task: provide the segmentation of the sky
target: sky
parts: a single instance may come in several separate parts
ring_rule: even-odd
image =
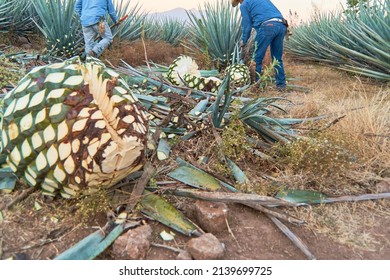
[[[290,9],[293,13],[297,11],[297,13],[301,19],[305,20],[310,17],[313,12],[315,7],[321,11],[335,10],[339,8],[341,2],[344,6],[347,0],[280,0],[271,0],[279,9],[286,18]],[[198,9],[200,4],[201,8],[205,2],[216,2],[220,0],[165,0],[161,1],[151,0],[130,0],[134,5],[138,2],[144,10],[152,12],[158,12],[167,11],[175,8],[182,7],[180,8],[190,9],[194,8]],[[229,1],[231,0],[224,0]]]

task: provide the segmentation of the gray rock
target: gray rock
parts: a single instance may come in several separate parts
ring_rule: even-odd
[[[224,246],[212,233],[207,233],[199,237],[191,239],[187,244],[187,250],[192,256],[195,260],[213,260],[222,259],[225,254],[225,250]]]
[[[115,241],[113,245],[113,254],[117,259],[140,260],[145,259],[147,254],[150,247],[150,241],[152,230],[149,225],[144,225],[133,229],[129,230]]]
[[[228,206],[224,203],[220,203],[204,201],[198,200],[195,204],[195,213],[198,223],[201,227],[203,229],[207,232],[213,233],[217,233],[223,231],[227,229],[226,218],[228,214]]]

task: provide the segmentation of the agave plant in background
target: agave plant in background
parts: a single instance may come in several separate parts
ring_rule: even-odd
[[[138,3],[131,7],[130,8],[131,0],[127,1],[123,0],[115,0],[114,2],[115,8],[118,18],[121,18],[127,15],[127,19],[119,26],[115,28],[112,32],[114,37],[118,38],[120,40],[124,40],[133,41],[140,38],[143,31],[146,14],[141,11],[142,6],[138,4]],[[108,22],[110,26],[114,23],[109,17]]]
[[[0,0],[0,31],[8,32],[25,33],[34,31],[35,26],[32,20],[35,16],[35,12],[33,8],[33,3],[28,0]]]
[[[194,12],[187,12],[190,19],[189,26],[189,39],[186,46],[192,51],[201,51],[217,65],[224,67],[230,63],[234,49],[241,36],[241,30],[239,22],[240,19],[238,9],[235,9],[231,6],[230,1],[224,0],[220,0],[215,3],[205,3],[203,7],[199,7],[200,13],[200,18]]]
[[[143,165],[148,123],[140,103],[117,73],[107,68],[99,61],[90,60],[82,64],[78,57],[63,62],[35,68],[20,81],[17,87],[5,96],[4,101],[2,124],[2,156],[6,161],[6,165],[31,187],[41,187],[44,193],[52,196],[59,194],[66,198],[74,196],[86,189],[111,186],[131,173],[140,169]]]
[[[145,29],[145,37],[152,40],[161,41],[167,42],[173,46],[178,46],[183,39],[185,38],[188,33],[187,26],[185,22],[175,19],[167,17],[157,18],[147,19],[145,23],[146,28]]]
[[[40,21],[36,23],[41,32],[43,33],[47,41],[47,49],[50,54],[59,57],[65,57],[69,58],[74,56],[80,54],[82,48],[83,40],[81,32],[81,24],[75,12],[74,14],[74,8],[76,0],[54,0],[50,1],[42,0],[34,0],[33,4]]]
[[[347,71],[386,81],[390,80],[390,54],[388,46],[390,45],[390,1],[373,0],[369,2],[364,1],[360,2],[359,13],[349,12],[345,12],[341,14],[319,15],[312,21],[305,25],[294,29],[294,34],[286,43],[286,50],[295,56],[307,60],[321,61]]]
[[[10,23],[10,12],[12,7],[12,3],[10,1],[4,0],[0,0],[0,30],[5,30],[5,29]]]

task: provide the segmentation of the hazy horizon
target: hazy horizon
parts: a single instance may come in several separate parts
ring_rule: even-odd
[[[341,8],[341,4],[346,5],[347,0],[329,0],[325,1],[317,0],[293,0],[289,1],[283,0],[271,0],[279,9],[286,18],[290,10],[294,13],[296,11],[301,20],[306,20],[313,14],[315,10],[324,11],[333,11]],[[209,2],[216,2],[221,0],[166,0],[163,2],[157,2],[154,0],[130,0],[132,6],[138,3],[141,5],[143,10],[153,13],[154,12],[163,12],[171,10],[176,8],[193,9],[198,9],[199,7],[203,7],[204,3]],[[225,0],[225,1],[230,3],[230,0]]]

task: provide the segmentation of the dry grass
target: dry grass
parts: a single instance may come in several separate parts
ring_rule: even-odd
[[[298,92],[291,92],[286,96],[296,104],[289,107],[289,116],[296,118],[314,117],[320,115],[329,115],[330,117],[316,124],[308,123],[304,124],[304,135],[309,136],[316,141],[321,141],[325,140],[353,155],[353,163],[347,168],[338,168],[335,162],[326,162],[327,155],[332,153],[328,146],[329,151],[324,154],[324,150],[318,149],[310,155],[310,147],[303,145],[294,152],[302,157],[300,164],[306,163],[319,162],[327,165],[326,168],[296,168],[290,163],[283,166],[274,176],[279,183],[293,189],[304,189],[319,190],[331,195],[358,194],[376,192],[376,183],[382,179],[390,177],[390,88],[388,84],[375,83],[367,79],[361,79],[324,66],[287,61],[286,68],[289,74],[299,80],[291,83],[309,88],[310,92],[306,93]],[[378,202],[346,203],[318,206],[307,208],[300,208],[296,214],[301,218],[307,221],[309,225],[315,232],[327,235],[341,243],[367,250],[371,250],[379,244],[389,244],[389,236],[375,236],[375,228],[388,225],[381,225],[376,222],[378,217],[382,217],[382,221],[389,222],[390,204],[387,200]],[[345,117],[332,124],[330,123],[341,116]]]
[[[390,131],[390,87],[385,84],[374,84],[367,80],[364,81],[355,77],[351,77],[344,73],[324,67],[316,65],[303,65],[299,64],[293,67],[293,71],[301,79],[304,86],[310,85],[311,92],[304,95],[300,93],[297,97],[294,93],[288,96],[298,105],[291,108],[290,113],[292,117],[302,117],[326,114],[335,116],[327,121],[331,121],[339,116],[346,115],[326,132],[330,135],[334,138],[341,138],[348,139],[350,150],[354,151],[358,160],[365,171],[376,173],[381,176],[386,177],[390,176],[388,170],[390,170]]]
[[[310,229],[317,233],[326,235],[340,243],[360,249],[371,251],[376,251],[378,247],[384,247],[390,244],[389,236],[376,234],[378,227],[388,227],[389,220],[384,225],[377,222],[380,217],[382,221],[390,214],[389,209],[390,203],[384,201],[378,202],[368,201],[366,202],[353,203],[327,204],[310,207],[302,207],[291,213],[306,221]]]
[[[115,65],[119,64],[120,60],[123,60],[133,66],[145,65],[145,50],[144,45],[141,40],[139,40],[132,42],[119,42],[114,40],[114,42],[110,48],[104,52],[101,58],[103,61],[107,59],[108,60]],[[165,42],[161,42],[149,41],[148,40],[144,42],[146,47],[147,59],[156,63],[167,65],[171,64],[175,58],[184,53],[184,47],[174,47],[169,44]]]

